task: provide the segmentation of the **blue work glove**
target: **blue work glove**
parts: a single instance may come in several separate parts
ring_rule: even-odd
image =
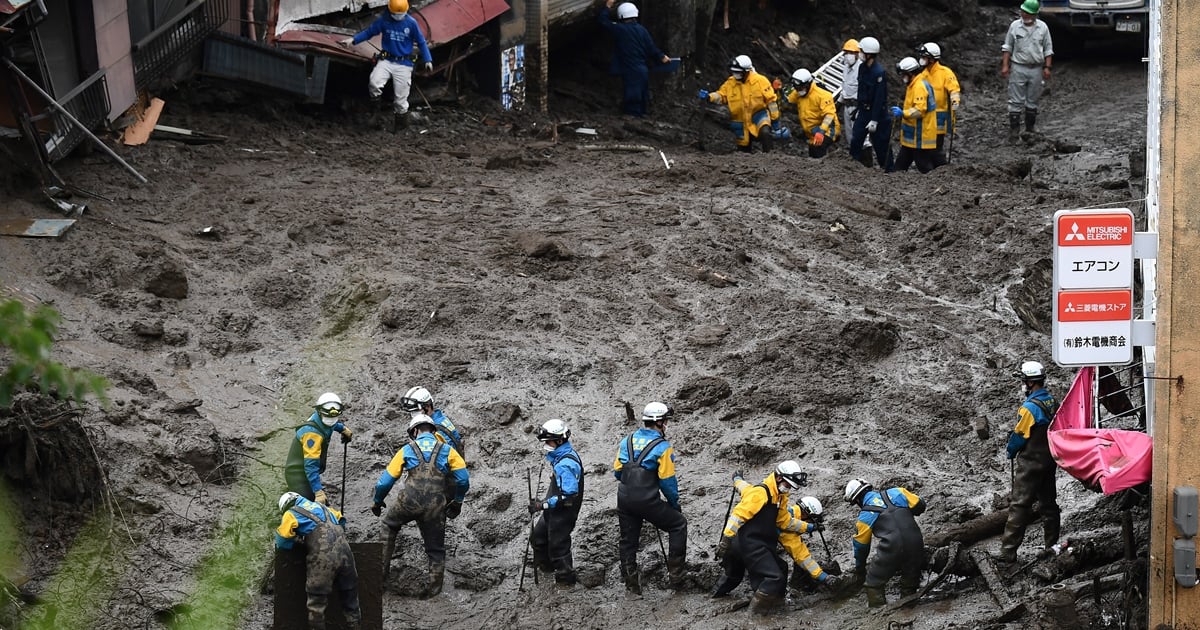
[[[898,118],[902,116],[902,109],[898,106],[893,106],[889,109],[893,118]]]
[[[698,92],[698,98],[702,100],[708,100],[710,92],[704,89],[700,89]]]
[[[781,123],[779,119],[777,119],[771,122],[771,129],[777,133],[780,131]]]

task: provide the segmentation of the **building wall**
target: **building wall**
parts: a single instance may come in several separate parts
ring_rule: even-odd
[[[125,0],[95,0],[93,4],[96,38],[97,54],[99,65],[106,70],[106,78],[110,102],[109,121],[114,120],[126,111],[136,100],[137,95],[135,86],[127,5]]]

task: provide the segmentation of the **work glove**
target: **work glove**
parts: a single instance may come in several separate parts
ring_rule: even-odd
[[[540,502],[536,499],[529,499],[528,510],[531,516],[537,513],[537,512],[548,508],[548,505],[544,504]]]
[[[348,428],[344,428],[341,432],[341,443],[346,444],[350,442],[353,434],[352,430]]]
[[[732,537],[728,536],[723,536],[718,545],[715,554],[715,559],[719,561],[728,553],[732,542]]]
[[[809,527],[808,531],[811,533],[815,533],[824,532],[825,528],[824,524],[817,520],[809,521]]]
[[[878,126],[878,122],[874,120],[870,120],[867,124],[865,129],[867,133],[874,133]]]
[[[370,510],[373,515],[377,517],[381,516],[382,510],[387,505],[383,502],[375,502]]]
[[[339,45],[346,47],[353,45],[353,37],[348,37],[338,41]]]
[[[700,89],[698,92],[698,98],[701,100],[708,100],[709,98],[710,92],[704,89]]]
[[[461,513],[462,505],[462,501],[453,501],[447,505],[444,512],[446,517],[450,519],[455,519]]]
[[[782,82],[779,78],[775,78],[772,83],[772,88],[777,91],[781,90],[783,86]]]
[[[328,504],[328,499],[324,489],[314,492],[314,501],[321,504],[326,505]]]
[[[865,565],[859,565],[855,567],[853,574],[853,583],[860,584],[865,582],[866,573],[866,569]]]
[[[825,574],[827,578],[822,584],[828,591],[837,593],[844,583],[841,577],[829,574]]]
[[[899,106],[892,106],[890,109],[891,116],[894,118],[898,118],[902,116],[903,112]]]
[[[956,110],[960,108],[961,102],[961,96],[956,93],[951,96],[951,109]]]
[[[432,72],[433,70],[433,65],[431,62],[427,62],[424,64],[424,68],[426,72]]]
[[[825,134],[818,130],[813,135],[811,144],[814,146],[820,146],[824,143],[825,139]]]
[[[731,478],[735,481],[743,479],[743,471],[739,469],[734,472]]]
[[[781,131],[781,120],[777,119],[771,122],[771,128],[773,132],[778,136]]]

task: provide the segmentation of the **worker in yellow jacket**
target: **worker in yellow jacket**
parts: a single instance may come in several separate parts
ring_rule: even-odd
[[[945,135],[955,133],[957,111],[961,105],[961,86],[954,71],[941,62],[942,51],[939,45],[933,42],[927,42],[917,49],[919,64],[924,68],[924,72],[934,90],[936,100],[937,124],[937,146],[938,152],[935,158],[937,167],[946,164],[949,158],[945,153]]]
[[[813,158],[820,158],[825,156],[829,148],[840,135],[840,128],[834,99],[832,93],[814,83],[814,78],[810,71],[802,68],[793,73],[791,79],[792,89],[787,94],[788,102],[797,106],[797,112],[800,126],[808,143],[808,155]]]
[[[891,112],[893,118],[901,118],[901,147],[895,162],[895,169],[905,171],[915,161],[919,172],[926,173],[936,167],[934,157],[937,151],[937,132],[936,99],[933,88],[925,73],[920,71],[920,65],[914,57],[905,57],[898,64],[899,73],[907,88],[903,107],[893,106]]]
[[[778,98],[770,80],[755,71],[750,58],[745,55],[739,55],[729,62],[731,75],[715,92],[702,89],[698,92],[699,99],[718,104],[726,104],[730,112],[730,127],[736,137],[738,149],[747,152],[751,150],[751,141],[756,138],[765,152],[769,152],[776,137],[786,134],[779,119]]]

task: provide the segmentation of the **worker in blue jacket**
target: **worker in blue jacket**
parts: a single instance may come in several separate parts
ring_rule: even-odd
[[[401,409],[413,414],[422,413],[427,415],[435,421],[435,435],[439,441],[445,442],[454,448],[459,454],[465,458],[465,451],[463,437],[459,430],[443,410],[436,408],[431,394],[428,389],[422,386],[416,386],[409,389],[401,399]]]
[[[854,579],[864,585],[869,607],[878,607],[887,603],[885,592],[886,583],[898,572],[900,576],[900,590],[902,597],[915,594],[920,584],[921,570],[924,564],[924,548],[922,531],[914,518],[926,511],[925,501],[910,491],[901,487],[893,487],[881,492],[862,479],[853,479],[847,483],[844,496],[846,501],[860,508],[852,544],[855,561]]]
[[[616,47],[612,63],[612,73],[621,75],[623,83],[623,112],[638,117],[646,116],[649,104],[649,72],[648,61],[664,64],[670,63],[670,58],[655,45],[648,31],[638,21],[639,12],[637,6],[627,1],[617,7],[618,22],[611,21],[610,12],[615,0],[606,0],[606,4],[599,12],[599,22],[614,38]]]
[[[644,426],[620,442],[613,466],[614,476],[619,480],[617,504],[620,533],[619,552],[622,572],[627,591],[637,595],[641,594],[637,555],[642,523],[647,521],[668,533],[667,565],[669,581],[674,588],[682,587],[685,575],[687,521],[681,510],[673,447],[665,437],[665,428],[672,415],[671,409],[663,402],[651,402],[645,406],[642,416]]]
[[[343,445],[351,441],[352,431],[339,420],[344,410],[343,404],[338,394],[327,392],[319,397],[312,414],[305,423],[296,429],[285,464],[285,481],[288,489],[307,499],[327,504],[328,499],[321,476],[325,472],[329,442],[334,432],[340,432]]]
[[[357,589],[357,574],[354,559],[345,531],[345,520],[340,512],[317,502],[308,500],[293,492],[286,492],[279,499],[279,508],[282,513],[281,522],[275,533],[275,545],[277,549],[290,550],[299,539],[306,548],[306,587],[309,630],[324,630],[325,626],[325,611],[330,593],[336,588],[339,593],[348,627],[355,629],[360,628],[361,614]]]
[[[864,60],[859,68],[858,83],[858,107],[851,136],[850,157],[861,161],[864,142],[868,136],[874,149],[878,165],[886,171],[891,171],[893,167],[890,145],[891,127],[891,112],[887,105],[888,97],[888,88],[885,67],[879,59],[880,45],[875,37],[866,37],[859,41],[860,54]]]
[[[1020,380],[1025,398],[1017,411],[1017,422],[1009,437],[1006,450],[1008,459],[1016,461],[1008,516],[998,559],[1001,564],[1009,564],[1015,561],[1027,527],[1035,518],[1033,503],[1037,502],[1039,512],[1043,519],[1045,549],[1058,543],[1061,525],[1061,511],[1056,500],[1055,476],[1057,468],[1049,448],[1048,429],[1060,405],[1045,388],[1045,370],[1041,362],[1025,361],[1015,375]]]
[[[538,440],[542,442],[546,459],[552,466],[549,488],[544,498],[530,498],[529,510],[531,516],[541,511],[541,516],[533,526],[530,539],[534,554],[535,565],[541,570],[553,571],[557,585],[568,587],[578,582],[573,566],[571,535],[575,527],[582,504],[584,486],[582,461],[569,440],[571,432],[562,419],[551,419],[543,424],[537,435]]]
[[[376,54],[377,62],[370,75],[368,89],[370,99],[377,103],[389,78],[393,81],[394,96],[393,109],[394,113],[392,133],[409,126],[409,105],[408,100],[412,82],[414,44],[418,47],[425,71],[432,72],[432,57],[424,37],[416,20],[408,14],[409,0],[389,0],[387,13],[381,15],[366,29],[349,38],[340,41],[343,46],[357,45],[381,34],[382,47]]]
[[[425,593],[426,597],[440,594],[443,584],[445,557],[445,538],[446,518],[453,519],[460,514],[470,483],[465,461],[452,447],[438,440],[434,435],[435,424],[429,416],[419,413],[413,415],[408,427],[409,440],[396,454],[382,473],[375,486],[372,513],[379,517],[386,506],[384,500],[400,477],[407,472],[408,476],[395,503],[382,520],[387,530],[387,544],[385,553],[384,580],[388,575],[400,527],[407,523],[416,521],[430,564],[429,579]],[[450,476],[454,479],[455,491],[452,496],[447,496],[447,480]]]

